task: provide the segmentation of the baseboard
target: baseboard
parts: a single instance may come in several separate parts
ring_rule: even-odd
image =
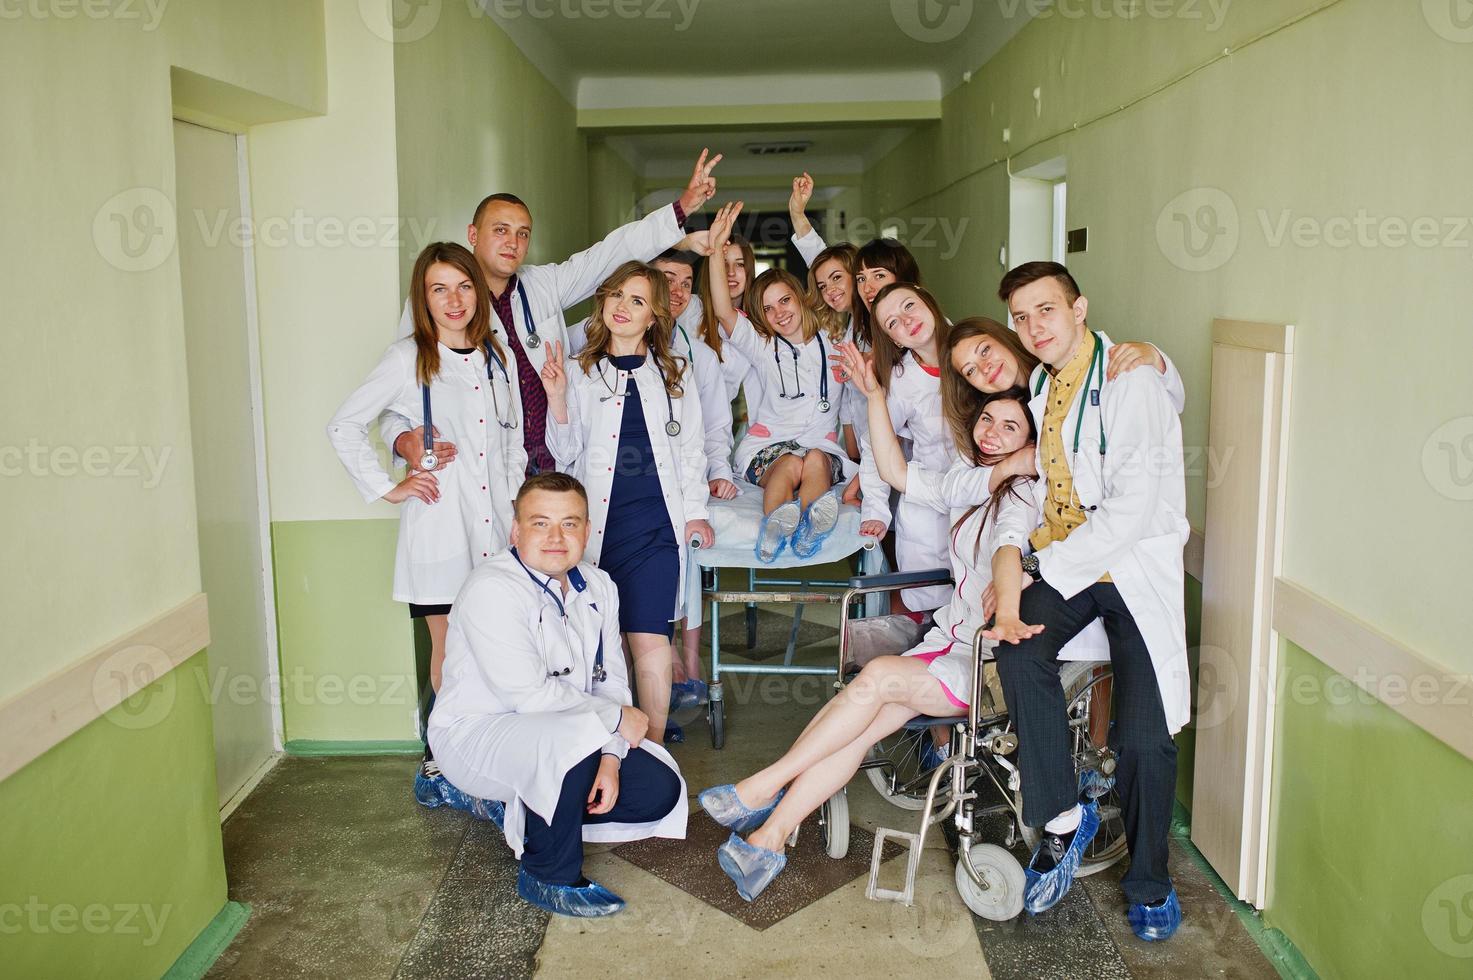
[[[286,755],[298,757],[353,756],[378,755],[422,755],[425,749],[424,742],[417,740],[372,740],[360,741],[304,740],[288,740],[283,747]]]
[[[251,913],[250,906],[228,900],[212,920],[183,952],[164,975],[164,980],[196,980],[204,976],[243,928]]]

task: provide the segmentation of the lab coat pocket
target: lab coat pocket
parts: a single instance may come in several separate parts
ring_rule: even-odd
[[[1171,532],[1141,539],[1135,551],[1141,564],[1145,582],[1153,591],[1164,609],[1180,608],[1184,601],[1183,539],[1179,533]]]

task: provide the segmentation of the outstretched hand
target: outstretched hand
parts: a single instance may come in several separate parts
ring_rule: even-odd
[[[1025,624],[1015,617],[998,618],[992,627],[983,631],[983,638],[999,642],[1004,642],[1014,645],[1023,640],[1039,634],[1046,628],[1042,625],[1031,625]]]
[[[743,208],[743,202],[738,201],[728,203],[719,209],[709,229],[709,247],[713,255],[723,248],[729,243],[736,220]]]
[[[867,398],[881,391],[875,372],[872,359],[864,354],[853,342],[845,341],[837,345],[837,353],[831,358],[840,364],[848,377]]]

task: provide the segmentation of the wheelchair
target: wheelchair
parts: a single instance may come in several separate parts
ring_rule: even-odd
[[[995,665],[985,657],[980,630],[973,642],[973,687],[967,714],[943,718],[919,716],[872,748],[860,767],[875,789],[894,806],[917,815],[915,831],[879,828],[875,835],[866,895],[870,899],[912,905],[916,875],[928,831],[934,826],[954,829],[958,855],[954,879],[961,899],[973,913],[996,922],[1012,919],[1023,910],[1024,867],[1010,849],[1021,843],[1031,852],[1040,833],[1022,822],[1022,782],[1013,761],[1019,739],[1007,716]],[[1079,877],[1108,869],[1125,855],[1127,847],[1121,802],[1113,779],[1117,761],[1108,744],[1112,705],[1110,664],[1095,662],[1065,662],[1062,670],[1076,776],[1100,807],[1100,830],[1082,858]],[[846,619],[840,636],[838,689],[876,656],[901,653],[919,643],[929,626],[903,616]],[[922,586],[951,584],[951,576],[945,569],[851,578],[843,609],[871,594]],[[828,854],[838,858],[847,853],[849,834],[847,788],[842,788],[821,807],[819,820]],[[879,879],[886,844],[892,840],[908,846],[905,879],[900,889],[880,888]],[[941,764],[927,768],[923,748],[944,725],[951,753]],[[1004,821],[1001,844],[982,840],[984,825],[993,830]]]

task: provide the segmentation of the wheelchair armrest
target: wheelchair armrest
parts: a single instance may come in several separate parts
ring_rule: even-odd
[[[866,589],[880,589],[926,585],[936,585],[951,584],[953,580],[950,570],[945,568],[870,575],[852,576],[849,580],[849,588]]]

